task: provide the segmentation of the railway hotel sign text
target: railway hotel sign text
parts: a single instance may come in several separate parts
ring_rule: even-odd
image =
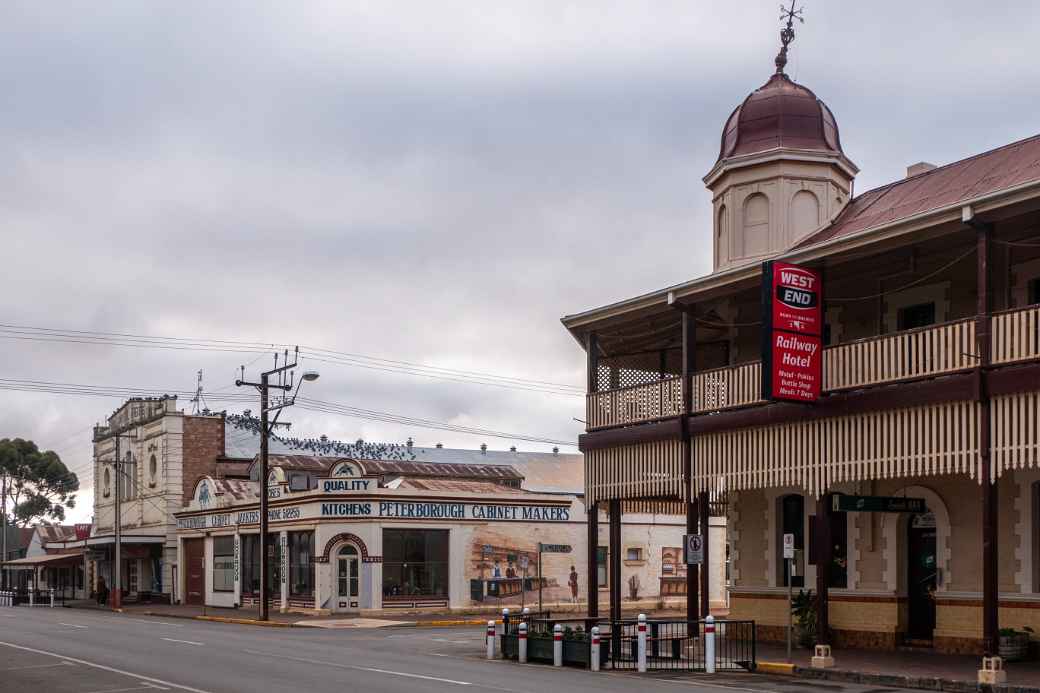
[[[807,403],[816,401],[820,395],[822,383],[823,320],[822,311],[822,280],[819,273],[790,263],[769,261],[763,264],[762,295],[763,299],[762,398],[769,400],[781,400]]]

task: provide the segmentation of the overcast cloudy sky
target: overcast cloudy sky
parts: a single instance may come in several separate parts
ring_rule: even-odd
[[[389,358],[575,385],[583,384],[583,353],[558,323],[562,315],[703,274],[710,264],[710,199],[700,180],[715,161],[722,122],[740,100],[769,77],[778,45],[777,0],[648,2],[256,2],[7,2],[0,8],[0,233],[0,324],[184,337],[299,343]],[[1040,4],[1029,2],[808,0],[787,72],[827,102],[838,119],[845,151],[861,168],[857,191],[902,177],[906,165],[921,160],[943,164],[1038,132]],[[582,398],[436,380],[321,363],[322,376],[310,395],[363,408],[573,441],[583,414]],[[201,368],[208,389],[229,391],[237,366],[257,356],[0,339],[0,378],[190,390]],[[0,401],[0,437],[22,436],[59,451],[74,470],[90,470],[90,427],[118,407],[119,399],[6,391]],[[509,447],[509,441],[297,411],[290,417],[298,434],[476,447]],[[92,482],[86,474],[76,519],[89,518]]]

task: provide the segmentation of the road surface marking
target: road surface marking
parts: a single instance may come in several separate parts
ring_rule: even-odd
[[[165,641],[177,643],[181,643],[196,646],[203,646],[204,643],[195,641],[183,640],[162,637],[164,638],[160,638]]]
[[[291,656],[250,650],[242,650],[246,653],[270,657],[274,657],[307,663],[353,670],[363,671],[438,682],[464,686],[475,685],[471,682],[468,682],[398,671],[388,670],[378,668],[358,666]]]
[[[62,625],[64,626],[84,629],[89,627],[85,625],[74,624],[61,622],[60,623],[59,621],[58,625]]]
[[[57,653],[28,647],[11,643],[0,641],[0,646],[5,646],[15,649],[50,656],[102,670],[134,678],[144,682],[156,684],[161,687],[169,687],[194,693],[213,693],[208,691],[151,677],[144,676],[120,669]]]
[[[180,628],[184,627],[184,624],[178,624],[159,621],[139,619],[133,618],[125,618],[125,620],[130,621],[142,623],[153,624],[157,624],[166,626],[171,627]]]
[[[0,671],[13,671],[31,669],[48,668],[66,666],[74,666],[73,662],[65,661],[49,664],[29,665],[0,669]]]
[[[131,691],[146,690],[169,690],[168,688],[161,686],[141,681],[142,685],[133,687],[127,687],[115,689],[102,689],[95,691],[89,691],[85,693],[122,693]]]

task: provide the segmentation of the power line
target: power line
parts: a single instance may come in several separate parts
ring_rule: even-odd
[[[142,335],[130,333],[79,330],[0,323],[0,338],[9,340],[66,343],[134,348],[153,348],[180,351],[204,351],[222,353],[258,354],[253,363],[267,351],[289,348],[287,344],[248,341]],[[488,372],[431,365],[311,346],[302,346],[299,353],[313,360],[380,371],[452,381],[558,394],[583,395],[583,390],[578,386],[542,380],[494,374]]]
[[[431,420],[383,411],[360,408],[344,404],[307,398],[298,398],[299,405],[304,409],[317,412],[413,427],[537,443],[576,446],[576,442],[554,439],[549,437],[508,432]],[[32,392],[63,395],[127,398],[126,397],[154,396],[158,393],[180,396],[190,396],[195,391],[157,388],[150,389],[118,386],[106,386],[33,380],[0,378],[0,390]],[[253,403],[256,398],[244,393],[224,393],[209,395],[211,401],[238,403]]]

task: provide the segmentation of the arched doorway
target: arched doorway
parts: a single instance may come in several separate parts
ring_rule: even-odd
[[[360,602],[360,571],[361,557],[356,547],[350,543],[340,546],[335,558],[335,584],[337,611],[351,611],[358,610]]]

